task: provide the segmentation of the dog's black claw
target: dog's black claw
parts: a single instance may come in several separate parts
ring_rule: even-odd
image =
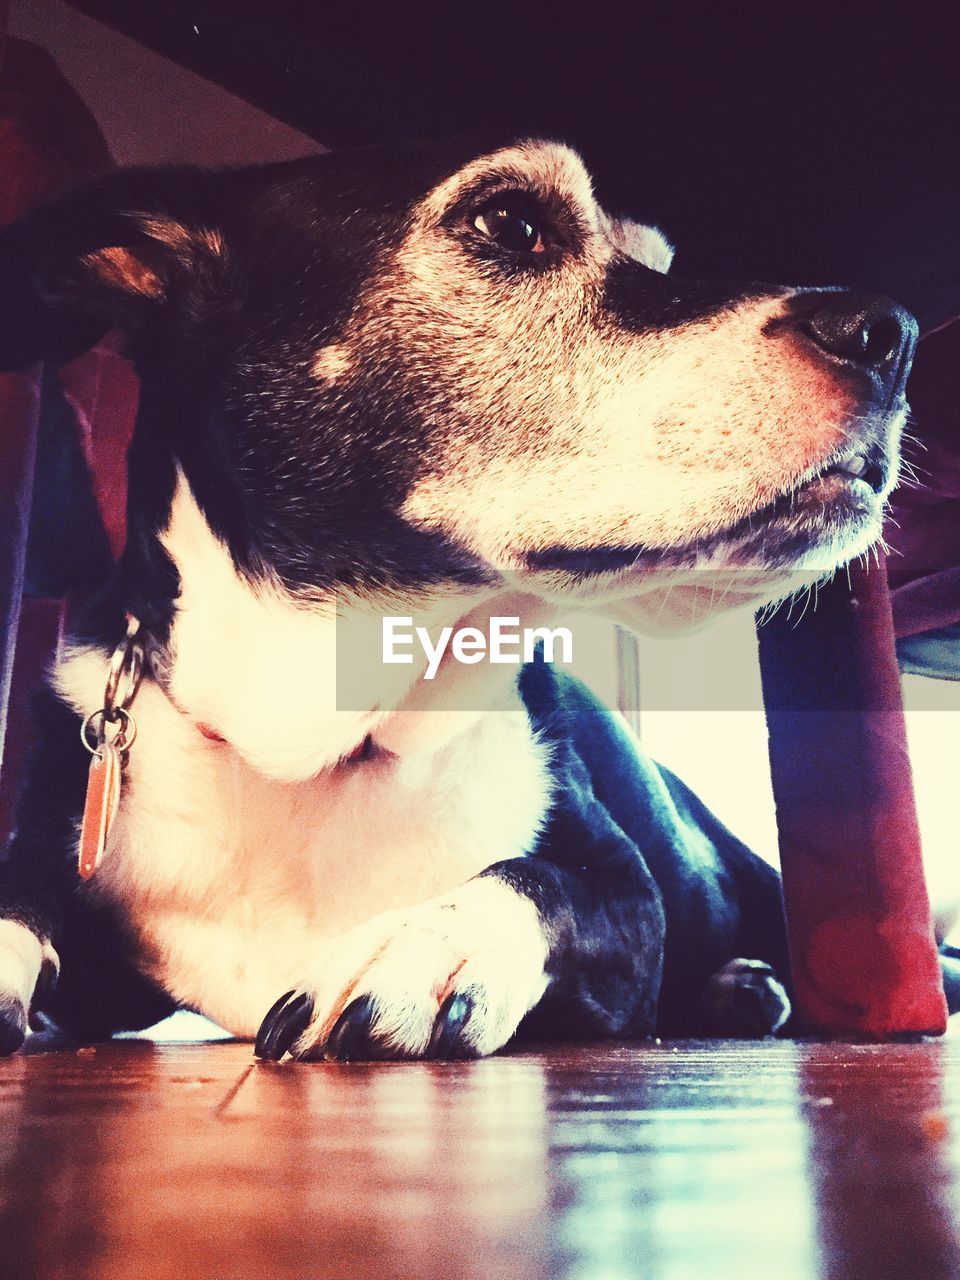
[[[327,1058],[343,1061],[370,1059],[376,1056],[369,1034],[374,1012],[375,1003],[372,995],[366,994],[351,1001],[341,1014],[330,1033],[324,1051]]]
[[[59,978],[59,968],[57,964],[45,957],[42,964],[33,995],[33,1006],[42,1005],[55,991]]]
[[[310,993],[291,991],[280,998],[272,1007],[264,1019],[259,1030],[254,1049],[255,1057],[264,1060],[279,1060],[307,1027],[313,1014],[313,1000]]]
[[[735,959],[726,965],[708,980],[703,997],[704,1029],[708,1035],[750,1039],[759,1039],[776,1034],[790,1016],[791,1008],[787,994],[772,968],[763,962],[746,959]]]
[[[0,1056],[10,1055],[22,1046],[26,1037],[27,1025],[27,1012],[20,1000],[13,998],[8,998],[0,1001]]]
[[[427,1053],[430,1058],[449,1059],[477,1057],[475,1049],[464,1039],[463,1032],[474,1011],[474,1003],[471,997],[464,993],[452,992],[441,1006],[435,1021]]]

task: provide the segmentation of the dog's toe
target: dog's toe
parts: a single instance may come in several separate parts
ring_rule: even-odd
[[[364,1060],[379,1056],[377,1040],[371,1036],[371,1026],[376,1010],[374,997],[368,994],[353,999],[338,1019],[328,1037],[324,1050],[324,1057],[341,1061]]]
[[[313,1014],[313,999],[307,992],[289,991],[272,1006],[260,1026],[255,1045],[255,1056],[263,1060],[280,1060],[302,1034],[308,1025]]]
[[[0,999],[0,1056],[6,1056],[18,1050],[24,1042],[26,1036],[28,1019],[28,1011],[21,1001],[13,997]]]
[[[790,1017],[791,1005],[785,989],[772,968],[762,961],[738,958],[729,962],[708,980],[703,996],[702,1009],[706,1032],[711,1035],[745,1038],[762,1038],[776,1033]]]
[[[465,1033],[475,1009],[475,1004],[471,995],[458,991],[450,994],[442,1004],[435,1020],[426,1056],[441,1059],[469,1058],[477,1056],[477,1050]]]

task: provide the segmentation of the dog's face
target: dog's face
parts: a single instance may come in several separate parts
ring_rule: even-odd
[[[603,213],[579,156],[557,143],[525,142],[476,156],[452,147],[354,153],[222,174],[163,171],[115,175],[35,215],[0,241],[0,358],[7,368],[47,354],[70,355],[110,324],[130,328],[144,392],[132,482],[145,501],[141,544],[164,523],[178,466],[213,530],[226,542],[241,573],[269,578],[294,595],[313,599],[344,583],[354,589],[486,581],[507,569],[548,594],[569,583],[614,598],[646,571],[691,567],[829,570],[863,551],[879,536],[882,505],[895,477],[904,383],[916,334],[913,320],[893,304],[840,292],[691,284],[665,275],[672,251],[658,232]]]
[[[588,575],[675,565],[811,566],[827,570],[869,546],[879,533],[882,502],[896,475],[896,438],[914,325],[898,308],[836,292],[696,285],[664,278],[672,251],[657,231],[610,218],[598,207],[579,157],[561,146],[525,145],[481,158],[443,182],[415,208],[403,242],[365,289],[350,325],[318,358],[315,371],[349,396],[350,381],[373,369],[391,395],[422,407],[423,454],[401,511],[414,525],[440,530],[490,565]]]

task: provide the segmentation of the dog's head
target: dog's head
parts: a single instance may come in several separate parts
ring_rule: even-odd
[[[879,536],[883,502],[896,476],[897,442],[916,325],[894,304],[841,291],[695,284],[665,275],[672,252],[658,231],[610,216],[597,207],[581,159],[560,144],[526,142],[482,153],[459,144],[327,155],[288,164],[220,172],[173,169],[114,173],[38,210],[0,237],[0,368],[78,354],[109,327],[125,328],[143,388],[131,456],[127,544],[114,602],[140,615],[168,693],[194,719],[208,723],[256,766],[280,778],[309,777],[375,731],[382,742],[390,707],[410,705],[412,667],[364,668],[363,698],[347,711],[334,683],[342,629],[332,623],[334,601],[361,623],[372,614],[418,612],[428,626],[450,624],[511,591],[510,615],[587,602],[635,628],[679,626],[721,604],[757,604],[793,589],[797,567],[821,574],[863,551]],[[92,656],[86,700],[100,696],[103,650]]]
[[[170,497],[175,460],[209,522],[244,572],[269,575],[294,593],[320,594],[334,586],[417,585],[511,570],[553,589],[565,582],[622,585],[645,570],[692,566],[830,569],[865,550],[879,535],[882,504],[896,476],[897,438],[915,333],[914,320],[890,302],[840,291],[696,284],[666,275],[672,252],[658,231],[609,216],[597,206],[581,159],[561,144],[525,142],[478,156],[449,147],[360,152],[235,172],[150,171],[114,174],[34,214],[0,240],[0,360],[6,368],[79,351],[108,326],[127,327],[144,385],[140,452]]]

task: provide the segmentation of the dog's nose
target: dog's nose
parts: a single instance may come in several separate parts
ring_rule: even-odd
[[[834,360],[878,377],[889,396],[901,389],[909,368],[917,336],[917,323],[908,311],[886,298],[840,290],[814,290],[795,295],[790,305],[795,327],[828,356]]]

